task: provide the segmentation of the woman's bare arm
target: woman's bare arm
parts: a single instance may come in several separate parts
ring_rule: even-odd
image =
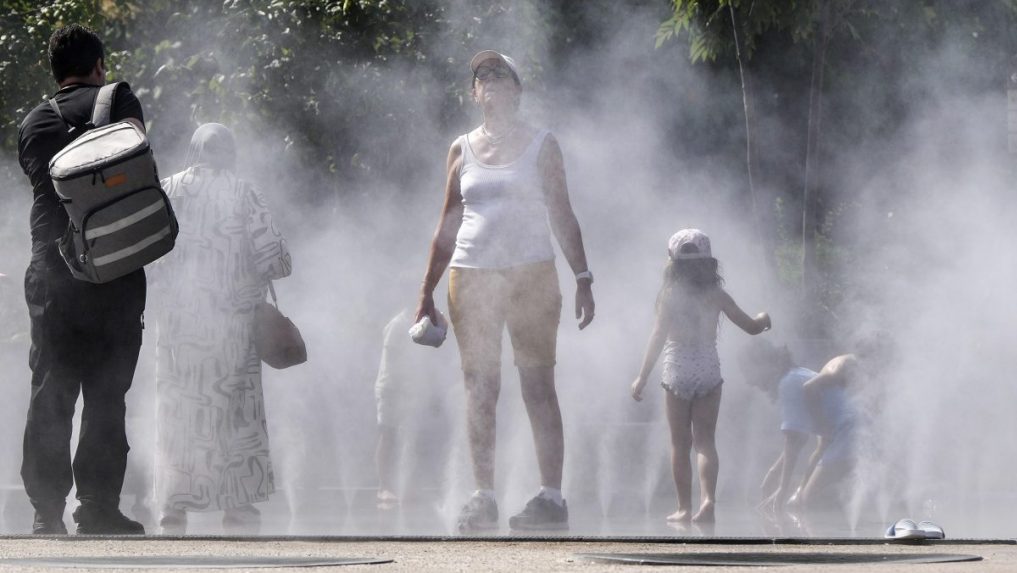
[[[433,300],[433,292],[450,261],[454,251],[456,238],[462,224],[463,208],[459,174],[462,163],[463,151],[458,139],[450,148],[447,163],[447,177],[445,199],[438,224],[432,240],[426,271],[421,287],[420,298],[414,320],[418,321],[426,315],[430,316],[432,323],[437,323],[438,319]]]
[[[548,135],[541,150],[539,161],[551,228],[574,275],[589,270],[580,227],[570,202],[567,185],[562,153],[557,141],[553,135]],[[578,278],[575,302],[576,319],[581,320],[578,328],[583,329],[593,320],[595,307],[591,286],[592,280]]]

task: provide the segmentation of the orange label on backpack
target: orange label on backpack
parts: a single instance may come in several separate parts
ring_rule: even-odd
[[[126,173],[120,173],[107,178],[104,181],[106,187],[109,188],[115,187],[121,185],[125,183],[127,179]]]

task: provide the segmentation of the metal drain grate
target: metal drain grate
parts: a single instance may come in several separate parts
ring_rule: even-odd
[[[63,568],[114,569],[167,569],[171,568],[204,569],[312,567],[321,567],[392,563],[393,559],[379,558],[339,557],[254,557],[248,556],[236,557],[214,556],[111,556],[107,557],[52,557],[0,559],[0,566],[15,566]]]
[[[766,566],[783,565],[824,564],[933,563],[980,561],[981,557],[976,555],[956,554],[918,553],[896,554],[854,553],[809,553],[793,552],[741,553],[729,552],[727,553],[584,553],[576,554],[577,558],[598,563],[644,565],[728,566]]]

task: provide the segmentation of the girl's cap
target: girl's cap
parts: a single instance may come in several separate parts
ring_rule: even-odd
[[[674,234],[669,240],[668,245],[668,249],[669,257],[674,260],[683,259],[687,259],[708,258],[712,257],[710,241],[707,235],[698,229],[683,229]],[[692,252],[682,253],[682,247],[689,243],[696,247],[696,252]]]

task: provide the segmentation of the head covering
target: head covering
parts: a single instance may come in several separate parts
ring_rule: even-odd
[[[668,249],[669,257],[674,260],[687,259],[708,258],[712,257],[710,241],[707,235],[698,229],[683,229],[674,234],[669,240],[668,245]],[[681,253],[682,247],[689,243],[696,247],[696,252]]]
[[[219,123],[207,123],[198,127],[192,136],[185,160],[185,167],[202,166],[217,169],[234,170],[236,161],[236,147],[234,137],[230,129]]]
[[[470,66],[471,71],[476,74],[478,68],[484,62],[493,59],[501,61],[510,69],[517,84],[521,85],[521,81],[516,63],[511,57],[493,50],[484,50],[479,52],[471,59]]]

